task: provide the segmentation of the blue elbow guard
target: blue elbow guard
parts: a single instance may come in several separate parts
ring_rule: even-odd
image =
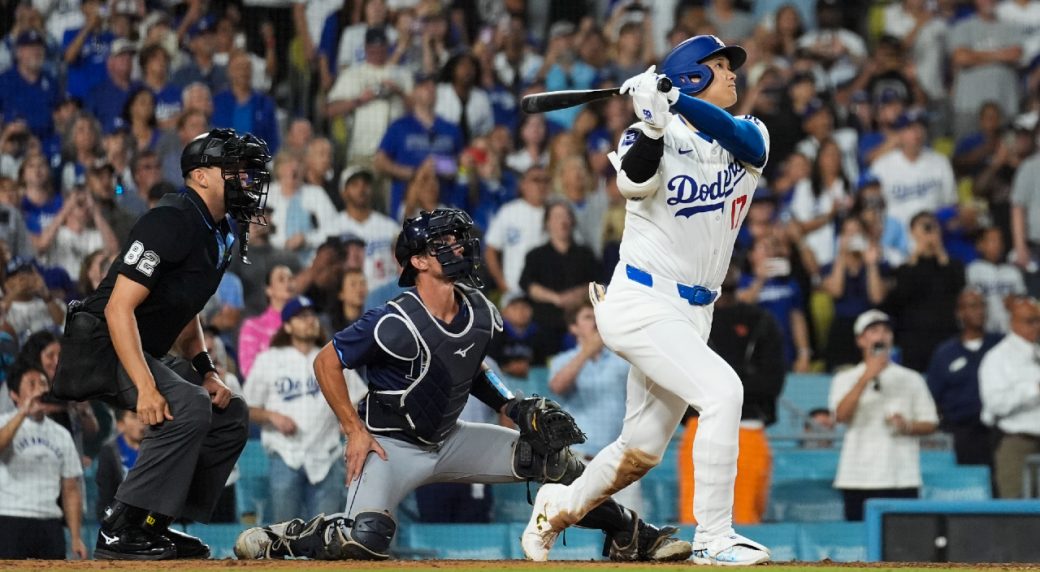
[[[698,129],[719,142],[721,146],[732,153],[737,160],[748,163],[756,167],[763,167],[766,161],[766,145],[761,133],[753,123],[735,118],[722,108],[685,94],[681,94],[672,109],[680,114]]]

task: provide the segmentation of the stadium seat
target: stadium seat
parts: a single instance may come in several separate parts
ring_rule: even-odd
[[[769,548],[773,561],[791,561],[799,558],[800,537],[799,532],[802,525],[790,523],[770,523],[751,526],[737,526],[736,531],[750,539],[763,544]],[[686,541],[693,537],[692,526],[678,536]]]
[[[241,475],[236,487],[236,501],[239,520],[245,522],[265,523],[266,509],[268,503],[269,465],[268,457],[258,439],[249,439],[239,459],[238,464]]]
[[[832,479],[812,479],[794,480],[777,483],[772,486],[765,520],[771,522],[831,522],[844,520],[844,505],[841,493],[833,488]]]
[[[836,449],[778,449],[773,451],[773,469],[772,480],[774,484],[787,481],[809,479],[825,479],[832,480],[836,474],[840,450]]]
[[[410,557],[416,559],[451,559],[468,560],[472,559],[489,560],[499,560],[514,557],[511,553],[511,546],[516,545],[519,551],[519,532],[510,535],[512,528],[519,526],[521,532],[524,525],[496,523],[494,524],[433,524],[413,525],[400,528],[398,534],[397,552],[399,557]]]
[[[867,557],[866,544],[866,531],[862,522],[827,522],[829,523],[801,524],[800,531],[799,560],[814,562],[828,559],[837,562],[848,562],[865,561]]]
[[[527,483],[492,484],[492,498],[493,502],[492,521],[502,523],[527,522],[531,515],[532,506],[528,502],[528,487]],[[531,500],[536,495],[539,485],[531,482],[530,489]]]
[[[551,552],[550,560],[590,560],[603,559],[602,550],[605,537],[601,531],[572,527],[567,529],[565,537],[561,536],[557,540]],[[524,556],[519,540],[526,524],[516,523],[509,526],[508,545],[512,551],[508,557],[522,560]]]
[[[974,466],[965,465],[950,467],[940,471],[923,472],[923,485],[920,498],[930,500],[964,501],[969,500],[991,500],[992,493],[989,467],[980,465]]]

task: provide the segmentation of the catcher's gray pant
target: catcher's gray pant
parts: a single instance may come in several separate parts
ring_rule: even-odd
[[[387,454],[386,462],[373,453],[369,455],[359,479],[349,484],[345,517],[353,519],[360,512],[394,511],[403,498],[423,484],[438,482],[497,483],[522,481],[513,474],[513,448],[520,435],[514,430],[489,424],[460,422],[439,447],[422,447],[400,440],[379,435],[374,436]]]
[[[248,436],[248,408],[241,396],[235,395],[226,409],[221,410],[212,405],[208,393],[199,385],[201,381],[191,365],[183,359],[167,356],[161,360],[145,355],[146,362],[154,377],[158,391],[167,400],[173,419],[148,428],[141,444],[137,461],[117,490],[115,498],[127,504],[172,517],[182,517],[201,522],[208,522]],[[117,370],[119,393],[110,403],[123,409],[136,409],[137,390],[121,364]]]

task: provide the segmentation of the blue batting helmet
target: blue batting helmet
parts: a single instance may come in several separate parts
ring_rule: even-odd
[[[675,47],[664,59],[658,67],[657,72],[666,75],[681,92],[692,96],[698,94],[709,86],[713,78],[713,73],[709,67],[703,64],[706,60],[721,55],[728,59],[732,70],[736,70],[743,65],[747,58],[745,50],[739,46],[726,46],[718,37],[711,35],[699,35],[684,41]]]

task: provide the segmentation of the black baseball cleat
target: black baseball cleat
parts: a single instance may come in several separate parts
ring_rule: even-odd
[[[674,535],[680,531],[676,528],[669,526],[658,528],[635,517],[633,531],[609,538],[610,544],[608,553],[611,561],[638,561],[663,562],[688,560],[692,552],[691,543],[675,538]]]
[[[166,560],[175,558],[177,554],[173,541],[161,534],[157,534],[142,527],[141,523],[148,511],[116,501],[107,510],[99,531],[94,553],[96,559],[113,560]]]
[[[198,538],[170,527],[173,521],[172,517],[153,512],[144,517],[143,528],[147,531],[167,537],[172,541],[176,549],[176,559],[208,559],[211,554],[210,548]]]

